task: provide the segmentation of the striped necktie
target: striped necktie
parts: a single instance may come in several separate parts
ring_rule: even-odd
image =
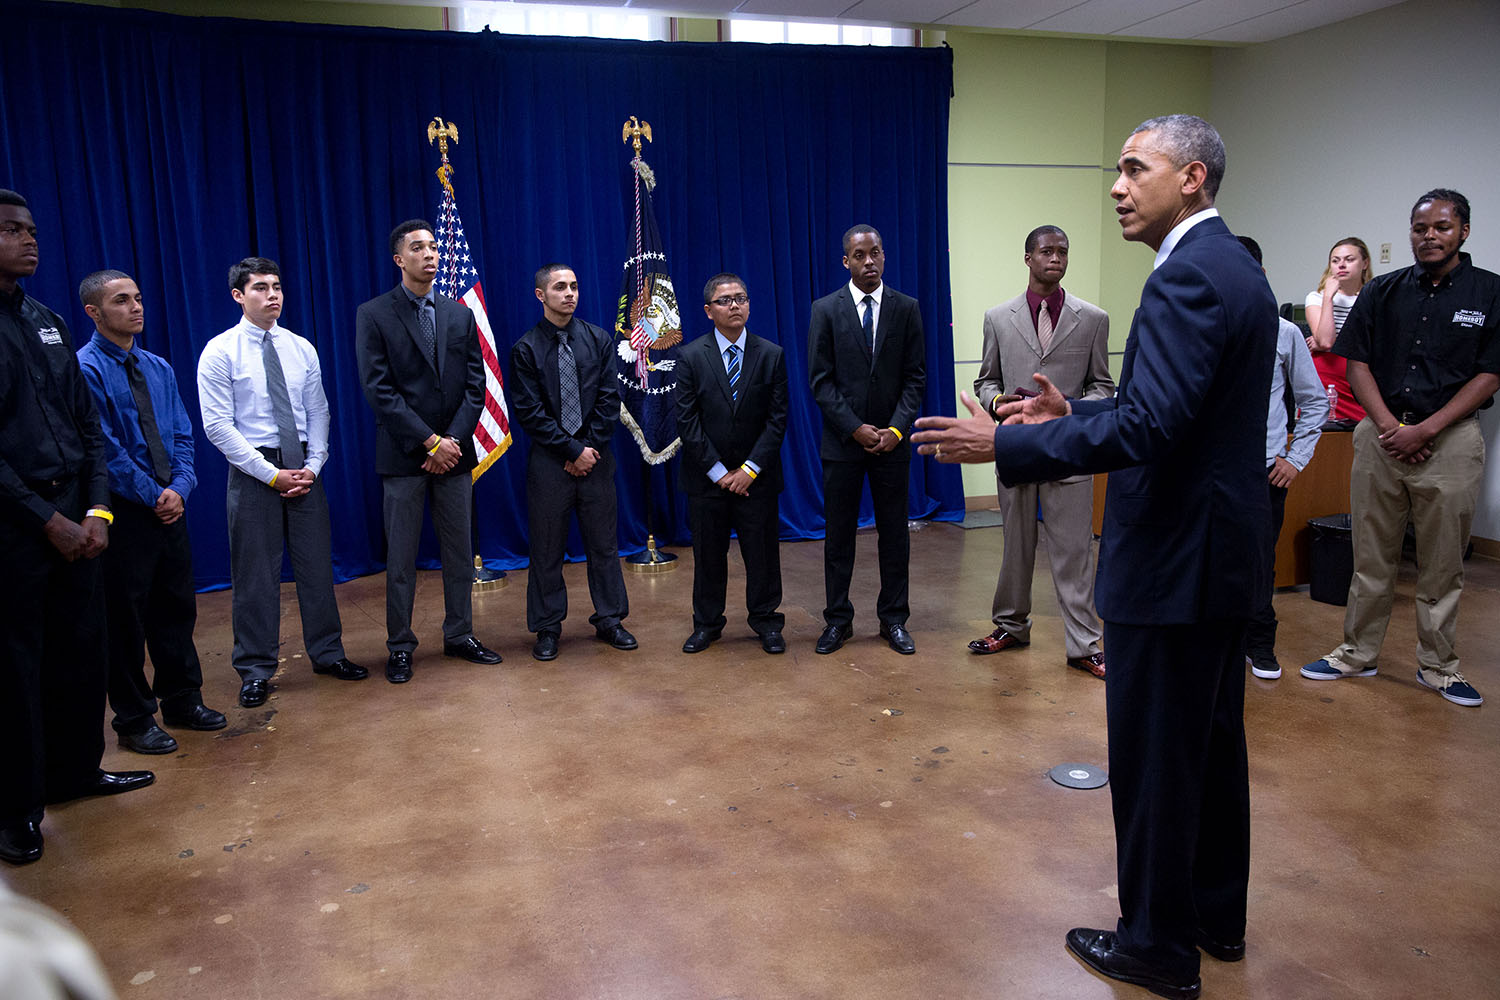
[[[730,344],[725,352],[726,368],[733,401],[737,402],[738,396],[738,384],[741,373],[741,369],[739,357],[740,348],[735,344]]]
[[[1037,318],[1038,337],[1042,353],[1045,355],[1050,348],[1053,336],[1054,326],[1046,301],[1043,301],[1040,306]]]

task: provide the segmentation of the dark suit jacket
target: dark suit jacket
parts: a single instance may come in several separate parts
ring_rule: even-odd
[[[534,447],[543,449],[561,464],[575,459],[589,446],[602,453],[608,451],[620,412],[620,400],[613,361],[613,338],[600,328],[574,317],[569,326],[569,344],[577,365],[583,422],[576,437],[566,433],[559,422],[560,398],[555,327],[544,319],[529,331],[512,348],[511,400],[514,417],[531,439]]]
[[[716,495],[723,490],[708,478],[708,471],[718,462],[732,472],[748,460],[761,470],[751,487],[751,495],[781,492],[783,485],[780,452],[786,429],[789,390],[783,352],[780,346],[746,332],[742,336],[743,351],[738,402],[732,400],[727,374],[714,332],[701,336],[679,350],[677,370],[676,409],[682,452],[678,480],[688,495]]]
[[[1074,416],[1034,426],[1000,426],[994,434],[999,475],[1007,485],[1055,479],[1084,472],[1110,471],[1095,596],[1102,619],[1132,625],[1185,624],[1228,617],[1246,618],[1271,585],[1261,539],[1269,516],[1264,455],[1265,411],[1278,328],[1277,305],[1263,273],[1219,218],[1210,218],[1192,227],[1146,283],[1128,337],[1118,393],[1113,399],[1072,401]]]
[[[925,349],[922,325],[917,301],[885,285],[876,333],[876,352],[872,358],[849,285],[813,302],[809,328],[809,369],[811,389],[824,417],[820,453],[824,460],[865,461],[871,457],[850,436],[863,423],[879,428],[896,427],[903,440],[882,459],[909,462],[909,430],[920,411],[925,385]]]
[[[463,456],[449,475],[467,473],[476,465],[472,438],[484,399],[484,371],[476,321],[468,307],[434,291],[437,362],[426,356],[414,306],[399,286],[359,306],[356,317],[356,355],[363,391],[377,418],[376,471],[379,475],[419,475],[427,455],[424,443],[433,433],[458,440]]]

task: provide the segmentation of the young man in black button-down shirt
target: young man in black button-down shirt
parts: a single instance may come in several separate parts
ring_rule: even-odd
[[[1469,234],[1469,202],[1458,192],[1439,188],[1423,195],[1412,209],[1410,239],[1416,265],[1380,276],[1365,285],[1348,316],[1334,350],[1348,359],[1348,379],[1367,416],[1356,428],[1351,483],[1354,565],[1341,646],[1301,669],[1302,676],[1321,681],[1374,675],[1389,618],[1407,518],[1415,528],[1419,571],[1415,600],[1418,634],[1417,679],[1456,705],[1478,706],[1484,699],[1460,671],[1455,646],[1457,608],[1463,581],[1463,561],[1483,474],[1484,442],[1474,412],[1490,405],[1500,382],[1500,275],[1475,267],[1460,249]]]

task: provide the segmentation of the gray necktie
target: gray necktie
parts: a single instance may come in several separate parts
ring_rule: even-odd
[[[304,468],[304,459],[283,368],[271,335],[268,331],[263,340],[263,362],[266,374],[266,382],[280,441],[281,463],[282,468],[294,470]]]
[[[434,319],[432,314],[433,310],[428,308],[426,299],[414,300],[427,359],[436,364],[436,344]]]
[[[570,435],[576,435],[583,422],[576,360],[568,343],[567,331],[559,331],[557,352],[560,396],[560,418],[563,429]]]

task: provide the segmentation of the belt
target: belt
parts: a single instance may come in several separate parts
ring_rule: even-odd
[[[76,475],[68,474],[55,479],[37,480],[25,480],[26,487],[44,499],[53,499],[60,495],[76,481]]]
[[[264,457],[279,468],[283,467],[281,463],[281,450],[278,448],[262,447],[258,447],[257,450]],[[307,451],[307,445],[305,441],[301,443],[304,456],[304,464]]]

